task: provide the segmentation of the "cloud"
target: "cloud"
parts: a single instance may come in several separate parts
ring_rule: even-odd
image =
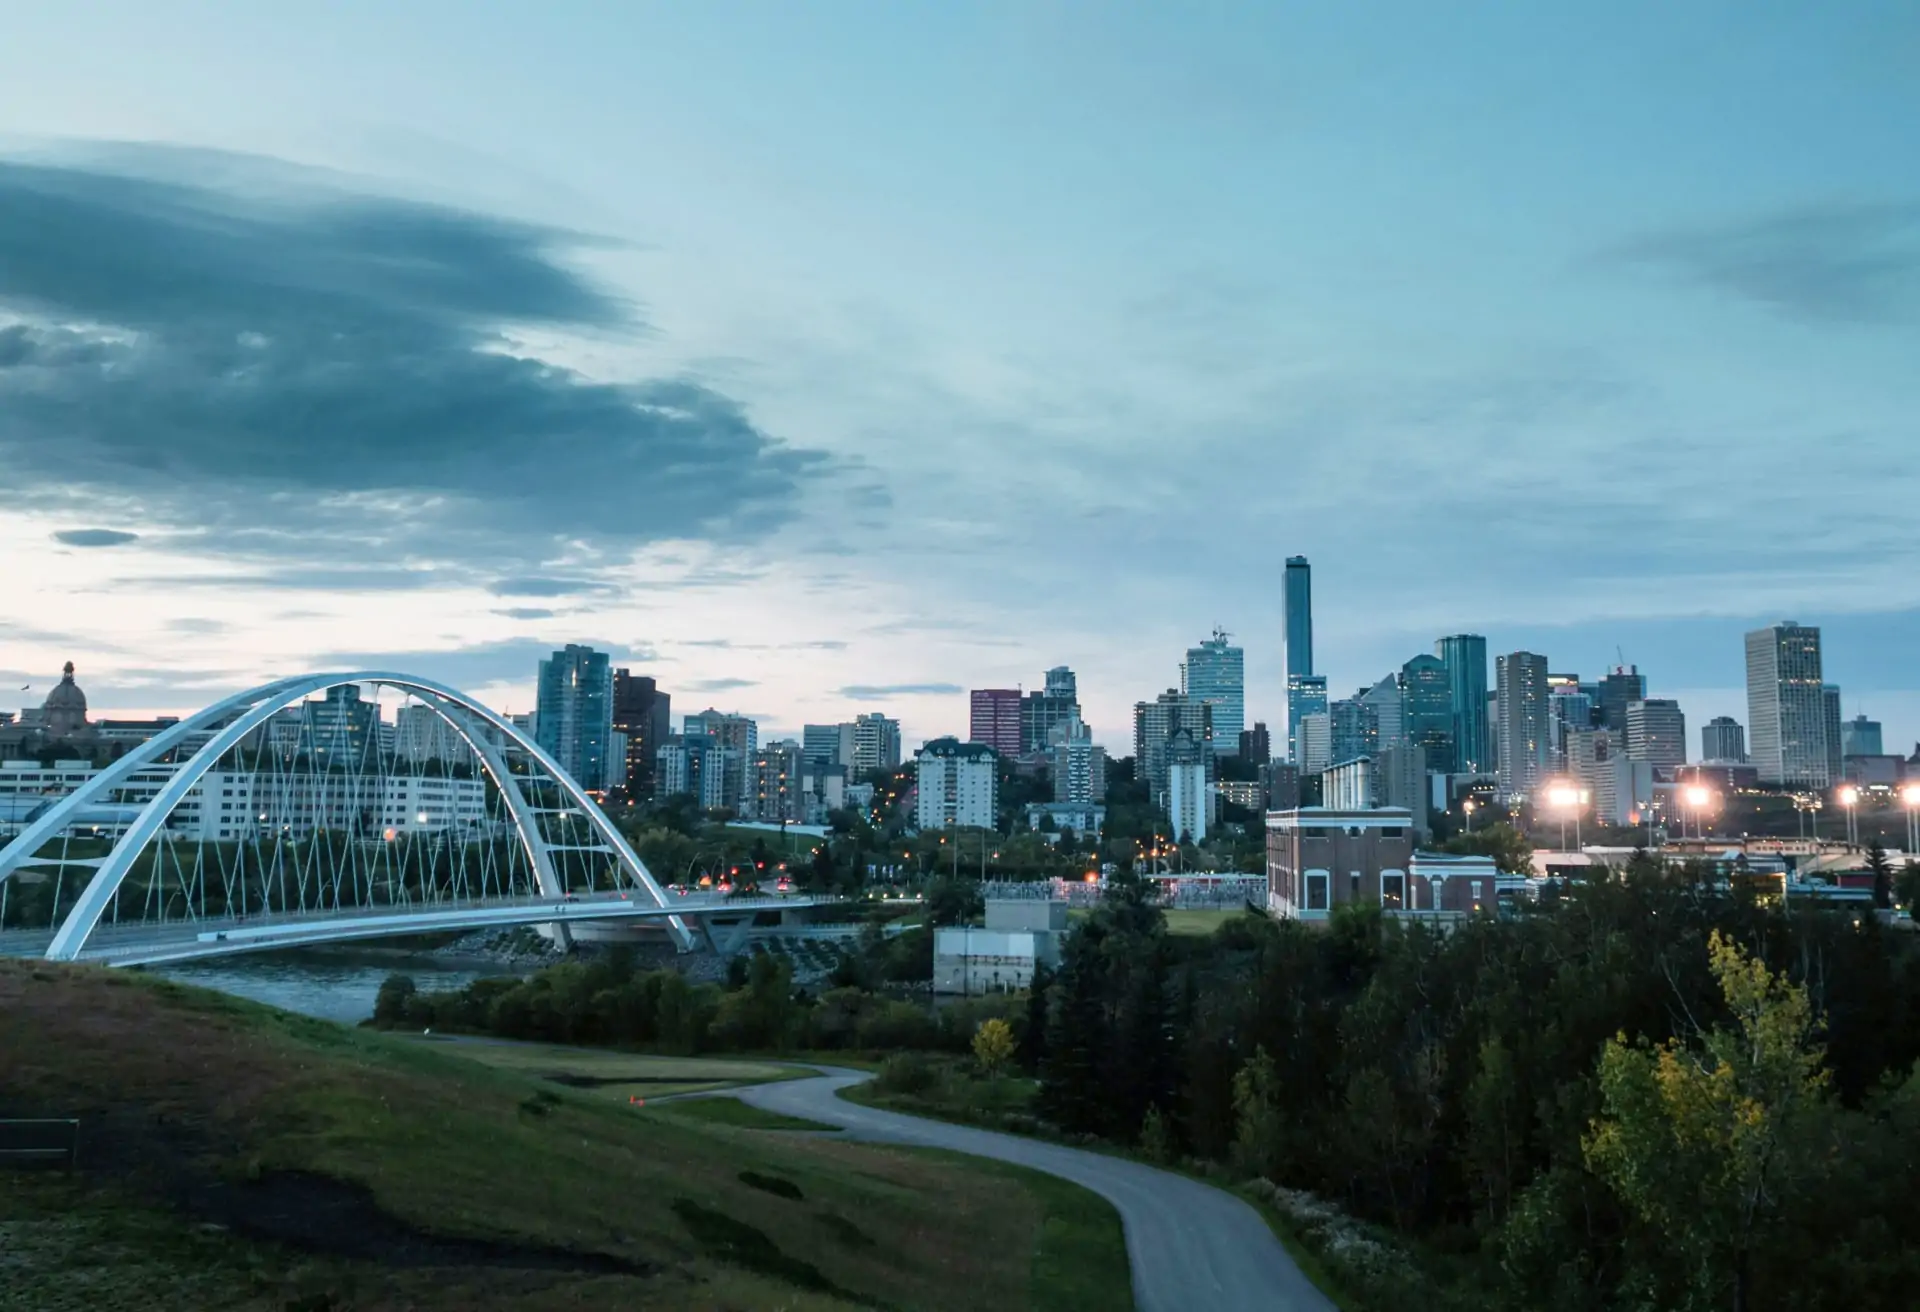
[[[552,609],[536,607],[510,607],[495,610],[491,613],[507,618],[518,620],[539,620],[553,618],[560,612]]]
[[[848,685],[837,689],[838,696],[857,701],[880,701],[896,697],[922,695],[955,695],[966,691],[960,685],[949,683],[915,683],[887,685]]]
[[[1650,233],[1605,252],[1606,258],[1641,265],[1737,299],[1754,302],[1790,317],[1821,323],[1882,323],[1920,316],[1920,203],[1883,203],[1813,207],[1777,212],[1717,226]]]
[[[466,691],[498,683],[531,682],[536,678],[539,662],[555,653],[556,643],[529,637],[474,644],[454,648],[375,651],[335,651],[313,658],[313,669],[382,670],[431,678]],[[642,663],[651,659],[652,651],[643,644],[625,645],[594,639],[580,639],[596,649],[608,653],[615,664]]]
[[[188,617],[181,617],[166,621],[166,628],[172,632],[193,635],[211,635],[228,631],[230,626],[224,622],[208,618]]]
[[[683,686],[692,691],[705,692],[728,691],[758,686],[759,680],[723,677],[690,682]]]
[[[489,584],[487,590],[495,596],[506,597],[536,597],[540,598],[609,593],[616,590],[607,583],[581,578],[528,576],[500,579]]]
[[[371,567],[334,567],[318,564],[239,572],[130,576],[113,580],[111,588],[202,589],[226,590],[367,592],[372,591],[414,591],[462,585],[470,581],[457,571]]]
[[[76,529],[57,531],[51,535],[55,541],[68,546],[87,548],[109,547],[127,544],[138,540],[139,535],[132,532],[108,529]]]
[[[660,539],[751,539],[834,467],[822,452],[791,447],[758,428],[740,404],[691,377],[597,381],[525,342],[633,339],[647,330],[635,307],[591,283],[563,261],[593,241],[579,234],[398,199],[348,192],[329,179],[238,157],[189,170],[198,181],[164,180],[172,155],[154,151],[141,177],[128,147],[116,165],[56,166],[0,160],[0,451],[16,487],[128,502],[153,521],[208,531],[204,547],[255,559],[541,561],[563,544],[617,551]]]

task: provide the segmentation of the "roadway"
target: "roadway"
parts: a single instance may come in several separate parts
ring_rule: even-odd
[[[730,1094],[765,1110],[839,1126],[859,1139],[951,1150],[1008,1162],[1058,1176],[1094,1191],[1116,1206],[1124,1226],[1137,1309],[1149,1312],[1337,1312],[1335,1305],[1303,1275],[1257,1211],[1241,1198],[1193,1179],[1114,1156],[862,1106],[838,1097],[839,1090],[871,1077],[861,1072],[826,1067],[823,1076],[737,1089]]]

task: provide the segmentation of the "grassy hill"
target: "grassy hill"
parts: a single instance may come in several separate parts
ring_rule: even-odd
[[[67,1309],[526,1309],[1112,1308],[1131,1305],[1118,1219],[1104,1203],[1070,1186],[985,1163],[738,1126],[662,1108],[636,1109],[592,1089],[570,1089],[417,1042],[350,1030],[127,972],[0,961],[0,1116],[78,1116],[83,1120],[79,1174],[0,1172],[0,1308]]]

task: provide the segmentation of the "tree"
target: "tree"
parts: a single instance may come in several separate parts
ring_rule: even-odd
[[[1884,845],[1877,837],[1870,846],[1867,855],[1867,867],[1872,876],[1873,901],[1876,908],[1889,908],[1893,906],[1894,883],[1894,871]]]
[[[980,887],[977,881],[967,878],[940,877],[932,881],[928,887],[925,902],[931,924],[936,927],[962,924],[983,911],[984,903]]]
[[[388,976],[382,983],[377,994],[373,1012],[373,1020],[378,1027],[389,1027],[399,1024],[404,1020],[408,1003],[417,993],[416,983],[410,976],[395,973]]]
[[[1912,920],[1920,921],[1920,860],[1908,858],[1897,880],[1897,904],[1905,909]]]
[[[1642,1273],[1643,1291],[1662,1304],[1702,1308],[1730,1303],[1735,1312],[1751,1307],[1753,1258],[1775,1224],[1785,1225],[1780,1202],[1799,1174],[1813,1168],[1802,1129],[1825,1105],[1827,1078],[1820,1051],[1810,1041],[1813,1019],[1809,995],[1714,929],[1709,938],[1709,965],[1735,1026],[1698,1033],[1695,1044],[1633,1045],[1618,1035],[1603,1048],[1599,1072],[1603,1106],[1582,1146],[1587,1162],[1645,1229],[1650,1249],[1658,1251],[1669,1287],[1662,1293],[1652,1287],[1662,1280],[1661,1270]]]
[[[1047,1048],[1048,1012],[1048,995],[1055,974],[1043,961],[1036,963],[1029,987],[1026,1012],[1026,1022],[1022,1030],[1018,1057],[1021,1067],[1030,1073],[1039,1073]]]
[[[1016,1046],[1012,1028],[1005,1020],[995,1017],[981,1022],[972,1039],[972,1052],[983,1073],[989,1076],[997,1075],[1012,1057]]]
[[[1498,821],[1468,833],[1457,834],[1441,846],[1443,851],[1456,854],[1490,856],[1494,861],[1497,869],[1506,874],[1526,875],[1532,873],[1533,844],[1525,835],[1508,823]]]
[[[1233,1078],[1233,1100],[1235,1125],[1232,1152],[1233,1163],[1248,1176],[1266,1178],[1276,1170],[1282,1158],[1284,1130],[1280,1083],[1274,1059],[1262,1046]]]

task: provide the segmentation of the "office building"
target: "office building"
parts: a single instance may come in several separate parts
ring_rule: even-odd
[[[1327,769],[1333,762],[1333,743],[1331,714],[1323,710],[1307,714],[1300,723],[1298,768],[1303,777],[1319,773]]]
[[[1284,573],[1284,631],[1287,710],[1285,727],[1288,759],[1296,759],[1298,726],[1300,717],[1315,710],[1325,710],[1325,682],[1319,684],[1320,703],[1317,707],[1302,705],[1300,700],[1302,685],[1298,682],[1314,675],[1311,587],[1311,569],[1306,556],[1293,556],[1286,559]]]
[[[1827,744],[1827,704],[1824,692],[1820,629],[1789,621],[1745,634],[1749,752],[1763,783],[1776,786],[1824,789],[1834,781]]]
[[[853,724],[853,772],[859,774],[875,770],[897,770],[901,764],[902,748],[899,721],[875,712],[857,716]]]
[[[1242,648],[1232,645],[1226,632],[1217,627],[1210,638],[1189,649],[1181,668],[1181,689],[1190,697],[1205,703],[1211,708],[1212,739],[1207,745],[1215,755],[1233,755],[1238,751],[1239,737],[1245,726],[1244,697],[1244,653]]]
[[[1842,757],[1883,755],[1883,737],[1881,724],[1861,714],[1843,723],[1841,729]]]
[[[1299,760],[1298,729],[1308,716],[1327,713],[1328,707],[1327,680],[1325,676],[1311,675],[1289,676],[1288,681],[1287,707],[1288,713],[1288,759]]]
[[[1839,782],[1843,776],[1843,724],[1840,686],[1831,683],[1822,685],[1822,712],[1823,730],[1826,752],[1827,776],[1830,782]]]
[[[1378,749],[1404,745],[1408,742],[1405,723],[1405,697],[1398,672],[1386,676],[1371,687],[1360,692],[1356,698],[1365,710]]]
[[[686,716],[683,721],[683,734],[690,738],[700,736],[712,738],[717,746],[739,753],[743,759],[749,758],[759,747],[757,722],[749,717],[710,709]]]
[[[1562,769],[1566,760],[1566,738],[1569,731],[1593,727],[1596,710],[1591,694],[1574,676],[1549,675],[1549,719],[1550,751],[1553,769]]]
[[[396,712],[394,731],[394,756],[412,766],[435,764],[443,767],[467,764],[473,760],[473,752],[466,740],[438,710],[425,704],[416,703],[402,706]]]
[[[1451,773],[1455,767],[1453,740],[1453,712],[1447,667],[1439,657],[1423,654],[1414,657],[1403,666],[1400,677],[1402,697],[1402,734],[1407,743],[1422,748],[1429,769],[1441,773]]]
[[[821,766],[836,765],[851,769],[854,757],[854,725],[850,722],[834,724],[808,724],[803,727],[802,748],[804,758],[811,764]]]
[[[1744,728],[1739,722],[1728,716],[1717,716],[1702,727],[1702,762],[1740,764],[1748,761]]]
[[[1600,824],[1622,827],[1638,824],[1653,801],[1654,781],[1652,763],[1628,758],[1622,736],[1602,727],[1569,731],[1567,772],[1588,794],[1593,818]]]
[[[1619,736],[1627,732],[1627,708],[1631,703],[1645,699],[1647,690],[1645,676],[1639,673],[1636,665],[1614,667],[1600,680],[1598,705],[1601,724]]]
[[[961,827],[996,829],[997,756],[990,747],[946,737],[928,742],[916,755],[916,825],[921,830]]]
[[[969,741],[986,745],[1001,755],[1011,758],[1021,755],[1024,749],[1022,694],[1018,689],[975,689],[970,692],[970,716]]]
[[[1265,722],[1256,722],[1251,729],[1243,730],[1240,737],[1239,756],[1244,760],[1262,767],[1271,760],[1272,750],[1271,738]]]
[[[1296,810],[1300,804],[1301,790],[1301,773],[1297,765],[1274,759],[1261,769],[1266,801],[1265,810]]]
[[[624,738],[624,786],[629,797],[644,799],[654,796],[657,757],[659,748],[671,734],[670,694],[659,690],[653,677],[636,675],[622,667],[613,673],[613,731]]]
[[[1645,699],[1630,703],[1627,710],[1626,755],[1631,760],[1646,762],[1659,769],[1670,770],[1687,763],[1685,718],[1677,702],[1667,699]]]
[[[1463,633],[1438,640],[1435,654],[1445,668],[1451,709],[1452,767],[1455,773],[1485,773],[1493,769],[1487,711],[1487,651],[1485,637]]]
[[[605,790],[614,771],[611,757],[613,728],[612,671],[607,654],[579,644],[570,644],[539,663],[537,686],[536,741],[581,787],[590,791]]]
[[[1167,751],[1175,735],[1183,730],[1211,756],[1212,728],[1210,705],[1170,688],[1153,702],[1136,703],[1134,710],[1134,756],[1137,778],[1146,784],[1155,805],[1164,805],[1168,784]]]
[[[1069,667],[1059,666],[1048,670],[1044,675],[1044,690],[1028,693],[1022,704],[1022,748],[1016,755],[1043,754],[1053,743],[1055,733],[1061,726],[1080,718],[1076,677]]]
[[[1375,754],[1379,746],[1378,727],[1369,707],[1360,699],[1343,699],[1332,703],[1328,709],[1330,741],[1330,759],[1333,764]]]
[[[1201,843],[1206,837],[1213,808],[1213,793],[1209,785],[1209,755],[1184,728],[1175,733],[1167,749],[1168,786],[1167,793],[1167,812],[1170,832],[1178,842]]]
[[[1503,799],[1529,798],[1551,771],[1552,759],[1550,739],[1546,657],[1523,651],[1499,656],[1496,662],[1496,696],[1500,723],[1498,776],[1499,792]]]

